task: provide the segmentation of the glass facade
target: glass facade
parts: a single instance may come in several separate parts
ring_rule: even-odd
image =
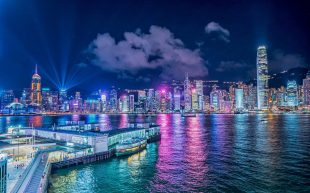
[[[241,110],[244,108],[243,101],[244,103],[243,94],[243,89],[239,88],[236,88],[235,91],[235,104],[236,110]]]
[[[267,110],[268,108],[268,66],[267,55],[267,51],[265,46],[259,46],[257,52],[257,106],[258,110]]]
[[[287,86],[287,106],[292,107],[298,106],[298,98],[297,85],[296,81],[288,81]]]

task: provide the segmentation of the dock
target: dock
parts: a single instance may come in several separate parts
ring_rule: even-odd
[[[103,131],[93,130],[91,126],[66,126],[47,128],[18,128],[14,132],[14,128],[11,132],[20,137],[17,139],[12,135],[8,135],[1,139],[6,151],[11,152],[18,147],[26,147],[30,150],[37,149],[34,156],[23,173],[19,177],[11,192],[14,193],[19,193],[46,192],[48,186],[50,173],[58,169],[79,165],[92,163],[109,159],[115,156],[115,148],[117,144],[125,140],[138,137],[139,138],[145,138],[149,144],[150,143],[160,140],[160,128],[159,125],[148,123],[129,124],[127,128],[116,129],[107,131]],[[16,140],[23,140],[24,144],[17,145],[13,143]]]

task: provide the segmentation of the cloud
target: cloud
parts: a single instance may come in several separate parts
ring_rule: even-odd
[[[247,64],[243,62],[227,61],[221,61],[220,65],[216,68],[216,71],[221,72],[227,71],[238,70],[248,68],[248,65]]]
[[[278,72],[291,69],[291,68],[302,67],[306,67],[306,62],[304,57],[298,54],[287,54],[285,53],[281,50],[277,50],[273,52],[271,58],[269,65],[268,65],[271,72]]]
[[[134,32],[124,32],[124,40],[119,41],[117,42],[109,33],[99,34],[97,37],[90,45],[88,52],[92,53],[96,57],[92,60],[92,64],[96,65],[107,71],[119,73],[124,72],[128,75],[135,76],[142,70],[151,70],[158,69],[161,71],[160,78],[167,79],[177,79],[184,78],[184,73],[187,72],[193,77],[204,76],[208,75],[208,70],[203,59],[200,55],[200,50],[198,49],[192,50],[185,47],[183,42],[179,39],[175,38],[173,33],[166,28],[155,26],[151,26],[148,34],[144,34],[138,29]]]
[[[211,22],[207,24],[205,28],[205,32],[208,34],[214,34],[220,39],[226,42],[227,43],[231,42],[230,41],[229,36],[230,38],[230,32],[226,29],[222,27],[222,26],[215,22]]]

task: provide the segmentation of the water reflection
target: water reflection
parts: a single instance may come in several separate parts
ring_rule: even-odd
[[[50,192],[156,192],[283,192],[287,191],[296,192],[310,192],[308,180],[310,176],[310,116],[294,114],[275,115],[269,114],[248,115],[244,114],[236,115],[200,115],[196,117],[182,117],[176,114],[163,114],[147,118],[141,115],[127,115],[94,115],[86,116],[82,115],[64,116],[0,117],[0,130],[4,129],[9,125],[15,125],[19,124],[26,126],[32,123],[36,126],[46,126],[56,123],[63,123],[68,120],[82,120],[86,122],[99,122],[101,130],[108,130],[126,126],[128,122],[137,121],[153,121],[161,125],[161,142],[149,144],[146,151],[124,158],[116,158],[95,164],[75,167],[57,171],[53,176]]]

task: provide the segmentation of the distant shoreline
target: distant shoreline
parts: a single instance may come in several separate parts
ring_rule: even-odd
[[[43,113],[33,114],[0,114],[0,117],[19,116],[55,116],[74,115],[125,115],[138,115],[151,116],[155,116],[161,114],[182,114],[178,112],[174,112],[172,113],[55,113],[47,114]],[[286,113],[293,114],[310,114],[310,112],[245,112],[247,113],[240,113],[242,114],[251,114],[249,115],[256,114],[288,114]],[[203,112],[199,112],[195,113],[189,113],[192,114],[199,114],[208,115],[217,114],[230,115],[234,115],[241,114],[239,113],[219,113],[213,112],[209,113]]]

